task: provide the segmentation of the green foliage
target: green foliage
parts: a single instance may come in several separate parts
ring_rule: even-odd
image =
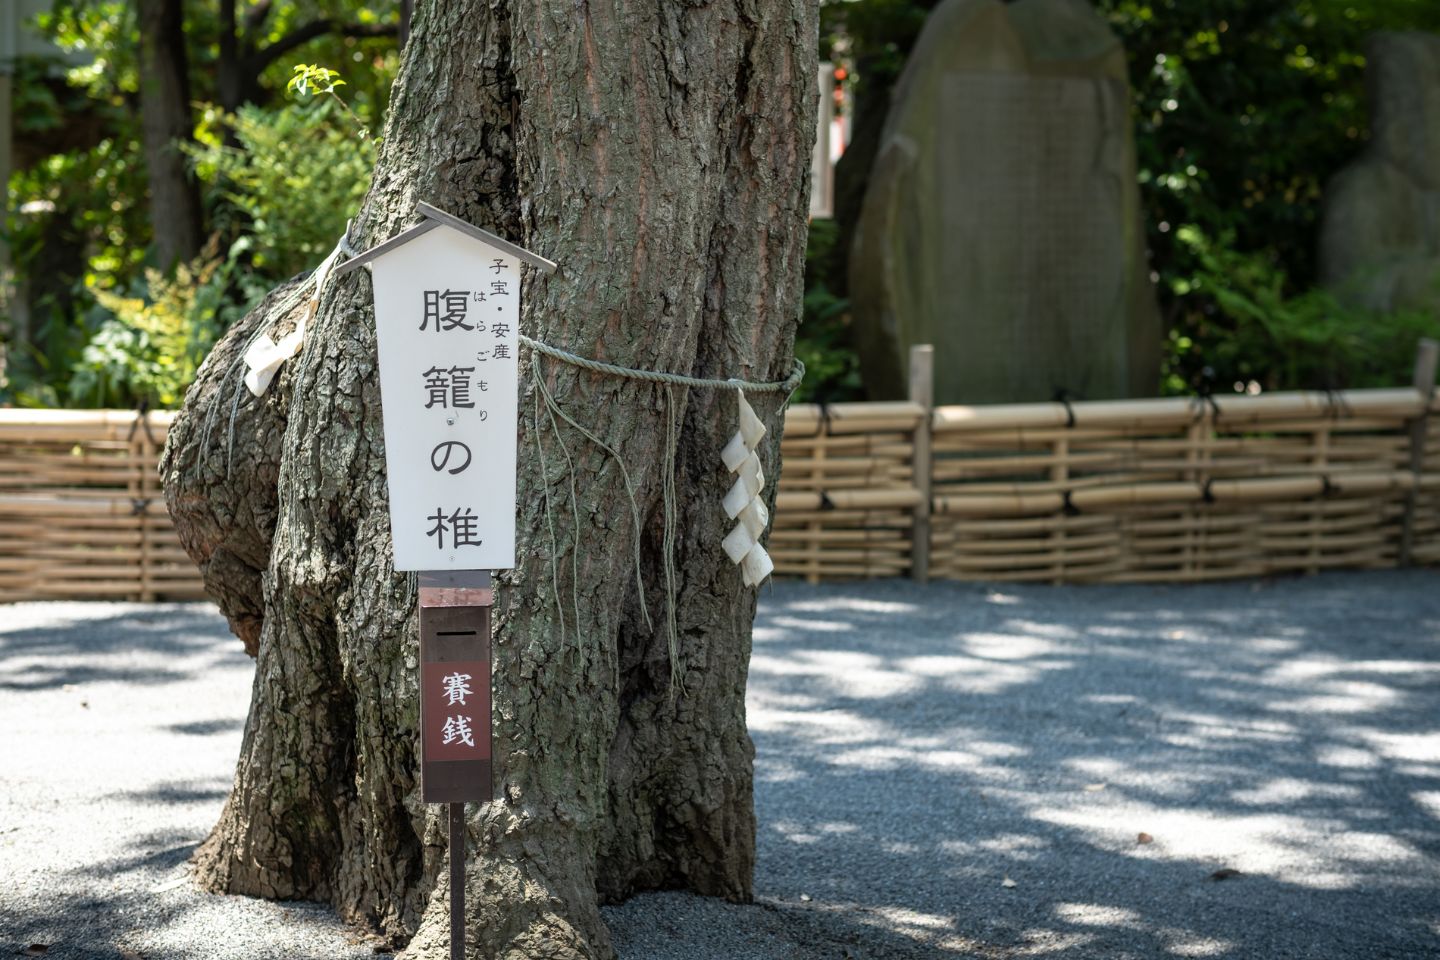
[[[400,61],[395,36],[344,36],[329,34],[315,38],[296,50],[316,69],[311,81],[319,79],[319,72],[331,67],[330,78],[345,77],[334,86],[345,85],[347,105],[367,129],[378,129]],[[352,24],[364,29],[374,29],[386,23],[394,25],[398,16],[398,4],[374,3],[367,0],[292,0],[274,5],[255,44],[262,49],[282,40],[295,29],[324,18],[338,24]],[[261,74],[260,84],[267,93],[298,92],[289,87],[295,76],[295,58],[276,58]],[[326,83],[310,83],[311,93],[323,94]],[[203,54],[215,49],[207,43]],[[205,6],[213,5],[213,0],[206,0]],[[261,105],[272,103],[268,98]]]
[[[0,383],[0,406],[18,406],[32,408],[53,408],[66,406],[69,379],[99,321],[89,324],[75,322],[68,316],[57,313],[48,313],[42,323],[35,342],[41,345],[7,345],[4,376]]]
[[[15,108],[18,144],[53,143],[53,153],[24,163],[9,183],[13,215],[3,227],[19,272],[41,290],[30,347],[11,351],[11,400],[66,402],[175,397],[194,344],[204,344],[275,281],[310,268],[328,252],[365,190],[376,148],[365,132],[378,128],[399,59],[393,37],[320,35],[283,57],[252,59],[253,104],[230,116],[213,107],[197,106],[195,163],[216,251],[167,280],[145,274],[150,233],[136,91],[138,31],[131,0],[59,0],[39,25],[73,60],[17,64]],[[1363,38],[1377,29],[1440,30],[1440,5],[1430,0],[1318,0],[1263,4],[1248,0],[1095,0],[1126,47],[1134,93],[1138,159],[1150,254],[1169,333],[1167,388],[1254,381],[1267,388],[1392,383],[1403,379],[1417,332],[1431,332],[1417,315],[1378,317],[1354,311],[1315,289],[1318,207],[1326,181],[1362,148],[1366,135]],[[824,0],[821,11],[821,54],[851,67],[848,81],[858,111],[877,119],[935,0]],[[833,222],[812,223],[807,257],[805,311],[795,349],[811,370],[801,398],[850,399],[863,395],[850,328],[843,255]],[[323,19],[375,33],[394,20],[394,8],[353,0],[297,0],[269,5],[244,40],[250,51],[281,50],[296,31]],[[214,0],[185,0],[185,32],[194,101],[216,102],[222,23]],[[79,252],[63,263],[54,255],[61,247]]]
[[[807,288],[803,301],[804,313],[795,344],[795,354],[806,366],[805,380],[795,394],[795,402],[834,402],[860,399],[864,397],[857,356],[850,342],[848,300],[834,297],[822,282]]]
[[[376,149],[367,129],[380,95],[368,88],[357,99],[363,118],[333,92],[344,81],[331,69],[305,64],[296,87],[324,97],[320,101],[244,107],[232,115],[203,104],[196,108],[196,146],[190,150],[213,235],[203,256],[166,277],[145,269],[149,231],[143,154],[124,70],[107,72],[27,62],[17,87],[17,127],[23,131],[62,131],[86,110],[101,130],[118,131],[91,146],[58,151],[17,172],[9,183],[15,210],[5,229],[20,276],[36,276],[31,288],[50,290],[33,304],[29,343],[11,343],[0,402],[54,406],[129,406],[142,400],[160,407],[178,403],[203,354],[217,336],[277,282],[315,266],[333,247],[367,189]],[[73,51],[98,43],[96,64],[132,63],[123,48],[133,38],[127,4],[75,3],[61,5],[50,23],[54,38]],[[366,60],[383,72],[386,59]]]
[[[44,34],[61,48],[84,59],[84,64],[71,70],[71,84],[100,99],[115,94],[134,94],[138,87],[138,35],[133,0],[56,0],[53,11],[38,19]],[[271,45],[285,43],[295,32],[321,21],[373,30],[385,23],[393,24],[397,16],[394,5],[369,3],[365,0],[290,0],[266,4],[266,14],[256,27],[251,16],[242,16],[242,45],[252,48],[251,62],[261,64],[258,77],[262,105],[287,87],[293,75],[290,58],[264,56]],[[320,64],[344,65],[350,73],[352,108],[373,122],[382,112],[399,63],[394,36],[345,36],[329,32],[312,38],[297,49]],[[184,0],[184,17],[192,96],[201,103],[218,100],[216,87],[221,33],[220,5],[213,0]]]
[[[27,342],[6,343],[0,403],[111,403],[143,396],[160,405],[180,396],[176,378],[193,370],[191,345],[209,342],[275,282],[312,267],[331,249],[366,189],[375,153],[367,132],[378,127],[398,65],[394,7],[353,0],[307,0],[242,7],[240,96],[255,101],[231,116],[205,104],[220,100],[222,21],[214,0],[184,0],[185,34],[198,149],[191,151],[212,237],[210,252],[167,279],[146,275],[151,234],[138,99],[138,30],[132,0],[56,0],[53,11],[39,18],[38,30],[65,51],[65,60],[22,59],[16,63],[15,118],[19,162],[9,184],[12,215],[2,226],[19,275],[30,280],[32,321]],[[294,76],[303,78],[291,92],[318,96],[316,103],[286,103],[282,96]],[[293,44],[317,23],[344,24],[349,37],[336,30]],[[345,70],[347,99],[337,97],[340,75],[322,62]],[[314,61],[295,73],[295,55]]]
[[[86,289],[94,304],[80,325],[87,335],[77,353],[73,340],[66,342],[64,361],[43,364],[47,377],[19,381],[20,402],[48,401],[77,406],[133,406],[142,401],[156,407],[177,406],[214,341],[275,283],[312,267],[329,252],[366,190],[374,160],[374,143],[348,134],[334,123],[335,104],[323,102],[313,105],[288,104],[278,109],[246,107],[233,116],[206,107],[199,132],[201,146],[193,151],[197,173],[206,184],[212,223],[217,229],[209,249],[195,263],[179,267],[172,278],[147,270],[143,282],[111,286],[92,275]],[[224,239],[230,238],[225,257],[214,252]]]
[[[849,59],[859,67],[853,75],[852,85],[858,90],[868,87],[884,96],[903,70],[906,59],[928,16],[940,0],[826,0],[821,7],[820,43],[822,59]]]
[[[287,85],[287,91],[304,96],[311,93],[332,94],[337,87],[346,84],[340,77],[339,72],[316,64],[298,64],[293,67],[293,75]]]
[[[132,277],[142,266],[149,234],[145,208],[130,199],[144,196],[144,167],[134,141],[107,138],[92,148],[53,154],[31,168],[14,173],[10,182],[13,210],[5,229],[17,274],[30,278],[33,328],[28,343],[10,343],[6,358],[5,383],[0,385],[0,402],[39,406],[60,406],[67,399],[69,374],[99,322],[88,288],[89,284],[114,285],[113,277]]]
[[[194,152],[196,173],[210,188],[211,221],[219,232],[247,242],[250,265],[259,277],[276,281],[314,267],[333,247],[368,188],[376,148],[371,140],[348,135],[335,121],[336,105],[325,100],[311,105],[289,104],[274,110],[248,106],[231,116],[211,107],[204,111],[200,131],[201,147]]]
[[[337,87],[345,84],[338,72],[318,65],[297,64],[294,68],[294,75],[287,86],[287,92],[302,99],[311,95],[328,97],[332,103],[338,105],[355,125],[357,133],[361,138],[368,138],[370,133],[365,121],[350,109],[349,104],[335,92]]]
[[[221,259],[210,249],[192,265],[181,265],[170,278],[154,270],[146,270],[144,282],[129,294],[93,287],[89,291],[94,301],[57,344],[57,355],[42,357],[28,372],[22,368],[9,386],[12,401],[23,406],[134,407],[143,402],[153,407],[176,407],[204,357],[224,329],[235,319],[237,308],[232,298],[240,262],[237,252]]]
[[[147,296],[125,296],[102,290],[93,290],[98,306],[109,312],[85,347],[68,383],[68,399],[73,406],[132,407],[143,401],[152,406],[176,407],[220,331],[219,313],[225,302],[222,262],[217,260],[201,265],[196,271],[182,265],[171,280],[153,270],[146,273]]]
[[[1243,0],[1099,0],[1097,5],[1126,46],[1134,94],[1139,172],[1151,259],[1172,344],[1185,344],[1168,358],[1169,382],[1198,382],[1208,367],[1221,382],[1253,379],[1266,386],[1298,388],[1359,381],[1392,384],[1405,379],[1415,341],[1391,353],[1387,337],[1413,333],[1413,317],[1362,317],[1315,288],[1318,221],[1324,185],[1363,148],[1368,128],[1364,90],[1364,39],[1378,29],[1440,30],[1440,5],[1424,0],[1319,0],[1266,4]],[[1376,339],[1340,356],[1336,352],[1360,324]],[[1197,241],[1199,237],[1223,238],[1217,246]],[[1285,351],[1266,348],[1284,342]]]
[[[68,85],[93,100],[114,103],[138,90],[138,31],[132,0],[56,0],[51,12],[38,17],[38,26],[48,39],[82,62],[68,70]]]
[[[811,221],[806,254],[806,291],[803,302],[804,310],[795,345],[795,355],[806,365],[806,377],[794,398],[796,402],[833,402],[863,398],[858,359],[851,340],[850,328],[849,301],[833,295],[818,274],[819,266],[827,261],[838,236],[836,224],[830,220]]]
[[[796,343],[796,354],[807,364],[807,378],[796,398],[806,401],[857,401],[866,397],[852,335],[848,299],[843,295],[848,289],[847,230],[851,229],[863,191],[864,166],[869,163],[869,150],[883,123],[892,88],[928,15],[940,0],[823,0],[820,11],[819,52],[821,60],[836,63],[851,105],[851,125],[857,140],[836,175],[835,220],[812,221],[807,246],[804,312]]]
[[[51,241],[57,233],[73,235],[89,253],[89,276],[107,275],[132,276],[142,267],[149,235],[148,219],[144,205],[135,201],[144,196],[144,165],[136,141],[108,137],[92,148],[54,154],[29,169],[13,174],[10,186],[16,212],[11,215],[7,232],[19,272],[42,269],[42,245]]]
[[[1203,319],[1186,332],[1171,331],[1165,383],[1168,393],[1188,393],[1198,389],[1228,390],[1285,388],[1339,389],[1394,386],[1412,364],[1418,338],[1436,333],[1436,319],[1422,310],[1382,314],[1347,306],[1326,290],[1314,287],[1290,294],[1286,276],[1265,255],[1235,251],[1225,238],[1213,243],[1195,226],[1179,228],[1177,238],[1194,260],[1191,294],[1208,302]],[[1196,359],[1204,363],[1195,374]]]

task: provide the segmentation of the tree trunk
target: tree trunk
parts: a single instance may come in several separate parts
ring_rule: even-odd
[[[195,257],[200,250],[202,235],[199,194],[180,146],[192,138],[192,126],[181,0],[136,0],[139,34],[139,90],[143,144],[146,158],[150,207],[157,259],[162,270]]]
[[[246,99],[242,91],[246,85],[241,54],[241,39],[239,35],[236,0],[221,0],[219,14],[218,56],[215,62],[216,94],[220,105],[226,113],[235,113]]]
[[[718,457],[736,422],[733,393],[660,387],[531,359],[522,387],[517,569],[498,578],[493,686],[497,801],[468,808],[467,925],[475,957],[611,957],[597,904],[646,889],[679,887],[741,901],[751,896],[753,856],[752,751],[743,715],[754,597],[718,546],[728,525],[719,506],[730,479]],[[527,278],[522,325],[538,339],[627,366],[714,377],[785,378],[799,309],[815,106],[816,0],[701,5],[434,0],[418,4],[371,191],[356,220],[356,246],[369,246],[401,231],[422,198],[560,262],[557,274]],[[196,864],[211,889],[266,896],[319,898],[409,944],[407,957],[447,956],[443,819],[418,796],[415,577],[392,571],[370,285],[363,270],[331,284],[302,351],[260,401],[239,388],[239,359],[251,335],[273,327],[279,290],[213,353],[173,429],[163,468],[171,514],[236,631],[258,641],[256,682],[233,794]],[[571,428],[537,418],[533,376],[543,376],[563,408],[625,457],[640,513],[641,575],[653,630],[642,615],[635,571],[636,536],[621,466]],[[682,507],[673,529],[678,656],[672,666],[665,627],[663,464],[668,429],[676,430],[675,479]],[[778,473],[779,400],[751,397],[772,430],[762,454],[769,477]]]
[[[399,17],[398,40],[399,45],[402,49],[407,43],[410,35],[410,26],[413,13],[413,0],[399,0]]]

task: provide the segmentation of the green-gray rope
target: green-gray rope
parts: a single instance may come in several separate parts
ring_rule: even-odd
[[[805,366],[797,357],[789,377],[778,381],[704,378],[668,372],[632,368],[587,358],[517,332],[518,340],[537,353],[576,367],[602,374],[663,385],[666,393],[666,433],[662,464],[663,535],[662,544],[672,695],[680,675],[678,663],[678,627],[676,615],[676,576],[673,553],[678,514],[674,472],[678,440],[678,404],[673,391],[674,386],[783,394],[787,402],[804,378]],[[541,401],[550,423],[550,430],[564,457],[568,472],[572,513],[579,513],[574,461],[560,434],[557,416],[610,455],[620,464],[635,528],[634,563],[641,610],[649,626],[649,609],[645,602],[639,550],[641,523],[632,480],[620,453],[561,409],[545,383],[538,362],[534,370],[537,392],[534,428],[540,460],[545,512],[551,543],[551,577],[563,647],[565,633],[563,603],[560,598],[557,555],[559,551],[549,493],[549,480],[540,421]],[[226,468],[228,474],[232,465],[234,434],[242,392],[242,363],[248,349],[266,333],[267,324],[260,324],[221,378],[220,391],[235,377],[227,435]],[[314,285],[316,277],[313,272],[296,286],[267,317],[273,322],[287,318]],[[577,530],[572,547],[572,601],[577,637],[581,630],[578,597],[578,568],[579,538]],[[206,449],[219,404],[212,404],[204,427],[202,444]],[[347,230],[337,246],[346,259],[356,255]]]
[[[663,457],[663,510],[662,555],[665,588],[670,667],[670,696],[674,697],[677,686],[682,679],[679,665],[676,573],[674,555],[676,528],[678,524],[678,506],[675,481],[675,467],[678,445],[679,413],[673,384],[667,382],[664,386],[667,401],[666,418],[666,447]]]
[[[785,380],[762,382],[733,379],[702,378],[667,372],[631,368],[583,357],[527,336],[520,334],[518,340],[533,350],[558,360],[581,368],[618,377],[658,383],[700,388],[741,389],[753,393],[793,393],[804,377],[805,369],[803,362],[796,358],[791,374]]]
[[[613,448],[562,410],[546,383],[539,359],[543,355],[591,372],[658,384],[664,388],[665,437],[661,460],[662,480],[662,565],[666,610],[666,627],[670,667],[670,696],[674,696],[683,679],[678,659],[677,580],[674,557],[678,510],[675,471],[679,425],[679,405],[673,389],[677,386],[783,394],[787,401],[804,377],[805,367],[797,357],[791,375],[782,381],[756,382],[734,379],[701,378],[667,372],[636,369],[586,358],[519,333],[518,340],[536,353],[532,372],[537,394],[549,415],[551,432],[566,455],[570,472],[572,511],[576,509],[574,465],[560,438],[556,415],[610,455],[619,464],[630,501],[635,537],[635,574],[642,612],[649,621],[640,566],[639,543],[641,524],[638,504],[624,458]],[[546,522],[550,533],[552,559],[551,586],[562,627],[562,646],[564,614],[554,556],[559,550],[550,502],[548,476],[544,466],[539,402],[535,418],[536,443],[541,449]],[[573,610],[579,631],[578,597]],[[578,554],[578,535],[571,548]],[[572,572],[572,579],[578,581],[578,570]]]

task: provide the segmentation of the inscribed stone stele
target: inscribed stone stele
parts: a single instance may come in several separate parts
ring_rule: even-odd
[[[1125,56],[1118,40],[1084,0],[946,0],[930,16],[896,90],[873,170],[851,258],[850,283],[864,379],[873,398],[903,396],[909,346],[933,343],[937,403],[1046,401],[1062,390],[1074,397],[1099,398],[1150,394],[1158,379],[1160,324],[1145,256]]]
[[[1413,308],[1440,309],[1440,36],[1414,32],[1382,32],[1371,37],[1366,44],[1367,80],[1372,136],[1362,156],[1335,176],[1326,190],[1320,242],[1321,277],[1324,283],[1349,303],[1379,311]]]

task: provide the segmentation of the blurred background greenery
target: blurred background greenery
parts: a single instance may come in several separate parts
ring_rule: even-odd
[[[366,189],[383,112],[398,63],[401,8],[338,0],[62,0],[33,19],[29,28],[55,45],[56,56],[20,58],[13,66],[16,163],[4,236],[23,288],[25,321],[5,315],[6,353],[0,404],[66,406],[176,405],[209,345],[274,283],[314,266],[329,251]],[[1404,382],[1417,336],[1434,330],[1435,318],[1411,313],[1377,315],[1344,306],[1316,285],[1317,222],[1323,185],[1366,143],[1363,40],[1377,29],[1440,30],[1440,4],[1429,0],[1098,0],[1097,5],[1127,48],[1151,264],[1166,328],[1165,392],[1379,386]],[[852,141],[836,168],[835,218],[812,223],[798,352],[811,371],[801,399],[832,401],[865,397],[849,335],[845,255],[893,86],[934,0],[827,0],[822,6],[821,57],[843,67],[842,92],[851,112]],[[170,52],[188,79],[185,160],[203,228],[195,248],[166,263],[148,196],[140,19],[157,6],[172,6],[183,19],[183,40]],[[332,66],[344,77],[343,106],[333,97],[286,91],[297,62]]]
[[[30,21],[33,30],[54,44],[55,55],[16,61],[14,108],[17,166],[9,180],[11,214],[4,227],[15,274],[22,281],[28,319],[22,331],[10,316],[1,403],[34,406],[176,406],[213,341],[276,283],[315,266],[333,247],[368,186],[376,146],[368,131],[378,129],[398,64],[399,14],[394,4],[380,17],[373,4],[346,2],[243,3],[227,0],[62,0]],[[149,203],[139,62],[142,6],[173,3],[183,17],[183,42],[167,52],[177,57],[189,83],[183,162],[200,208],[201,242],[168,265],[158,257],[156,225],[166,218]],[[286,90],[300,59],[344,70],[344,107],[334,97]]]
[[[1127,49],[1150,263],[1166,328],[1163,392],[1386,386],[1407,382],[1418,334],[1436,335],[1437,318],[1412,313],[1378,315],[1347,307],[1317,285],[1317,232],[1322,190],[1327,180],[1361,151],[1367,136],[1363,42],[1375,30],[1440,30],[1440,4],[1429,0],[1302,0],[1280,3],[1251,0],[1096,0],[1097,7]],[[837,164],[834,227],[813,231],[801,352],[833,355],[848,344],[846,255],[893,86],[935,0],[853,0],[822,5],[821,57],[847,66],[845,82],[852,109],[852,142]],[[825,379],[808,377],[810,396],[834,400],[863,398],[855,363],[831,362],[819,365]]]

